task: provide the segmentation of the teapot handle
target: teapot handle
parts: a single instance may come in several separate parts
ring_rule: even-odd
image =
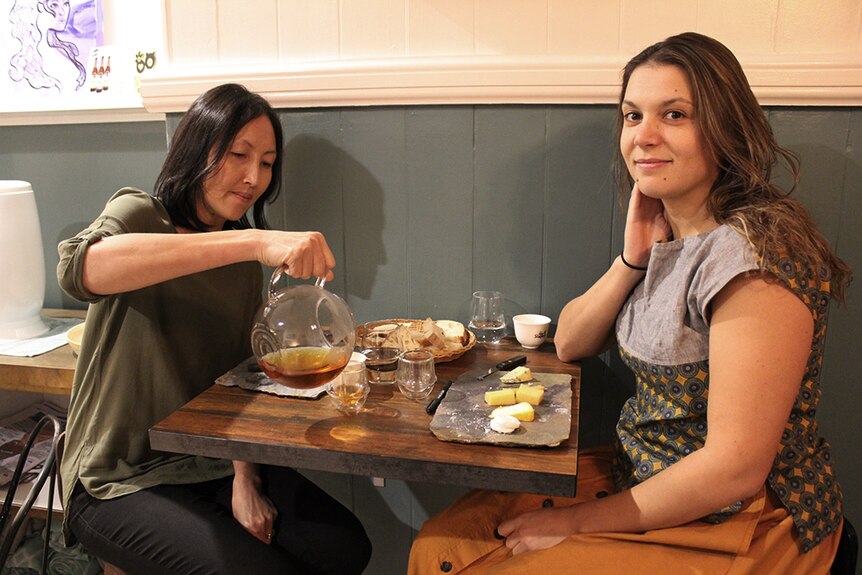
[[[282,276],[289,277],[286,273],[286,266],[278,266],[273,272],[269,288],[269,292],[270,296],[274,296],[277,291],[277,285]],[[322,277],[318,277],[315,282],[314,286],[321,288],[325,287],[326,279]]]

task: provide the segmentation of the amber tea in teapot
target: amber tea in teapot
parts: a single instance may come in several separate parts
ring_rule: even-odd
[[[284,273],[283,269],[275,269],[270,283],[269,296],[257,313],[251,334],[251,345],[257,361],[264,373],[277,382],[290,387],[304,389],[315,388],[331,381],[338,376],[347,364],[354,349],[356,329],[352,312],[344,300],[323,288],[324,280],[320,277],[315,285],[302,285],[280,290],[275,287]]]
[[[317,387],[334,379],[344,368],[349,360],[350,354],[336,348],[306,347],[282,349],[268,353],[259,359],[259,364],[268,377],[284,385],[295,388],[306,389]]]

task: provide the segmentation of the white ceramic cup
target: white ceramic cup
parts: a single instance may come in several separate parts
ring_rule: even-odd
[[[513,316],[513,323],[516,338],[523,348],[532,349],[537,348],[546,340],[551,321],[549,317],[538,314],[521,314]]]

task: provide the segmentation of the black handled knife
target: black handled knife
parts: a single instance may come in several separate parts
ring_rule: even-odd
[[[478,380],[482,380],[488,376],[498,371],[506,371],[525,364],[527,361],[526,355],[518,355],[500,362],[483,374],[475,378]]]
[[[433,415],[436,411],[437,408],[444,398],[447,392],[451,386],[453,382],[452,380],[449,380],[435,398],[426,406],[425,410],[429,415]]]

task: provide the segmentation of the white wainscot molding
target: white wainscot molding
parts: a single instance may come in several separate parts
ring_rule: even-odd
[[[524,57],[469,57],[440,58],[389,58],[373,60],[346,60],[258,66],[227,66],[173,69],[142,79],[141,90],[144,106],[151,113],[184,112],[197,96],[213,86],[229,82],[237,82],[264,96],[277,108],[402,105],[503,104],[616,104],[621,71],[626,61],[622,58]],[[834,55],[808,57],[759,57],[742,60],[747,76],[762,105],[803,106],[857,106],[862,104],[862,54]]]

